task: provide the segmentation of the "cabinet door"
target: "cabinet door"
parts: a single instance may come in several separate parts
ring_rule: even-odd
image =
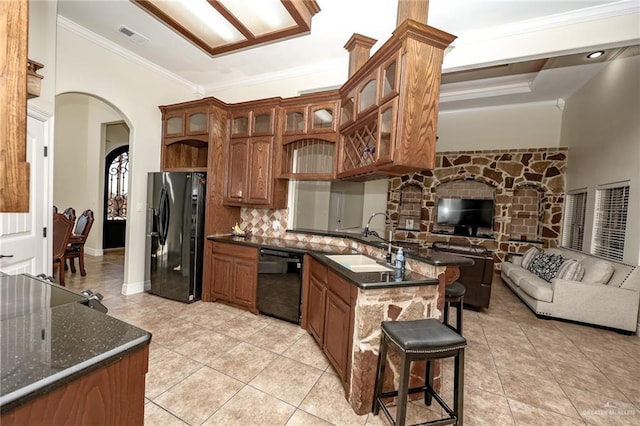
[[[208,115],[206,111],[198,110],[191,110],[186,112],[186,126],[185,135],[194,135],[203,134],[208,132]]]
[[[327,291],[326,296],[324,332],[324,352],[331,361],[343,381],[346,381],[349,355],[349,342],[350,306],[332,292]]]
[[[233,302],[239,305],[251,308],[255,308],[256,304],[257,286],[257,265],[255,261],[249,261],[240,259],[236,259],[234,263],[233,282]]]
[[[308,294],[306,298],[307,304],[307,326],[308,330],[320,346],[323,346],[324,334],[325,296],[326,287],[324,283],[320,282],[316,277],[310,275]]]
[[[184,136],[185,132],[185,120],[184,122],[185,115],[184,111],[175,111],[177,112],[167,113],[164,120],[164,137],[175,137]]]
[[[214,299],[221,299],[227,301],[231,301],[231,290],[233,275],[233,259],[228,257],[215,254],[212,255],[211,270],[212,281],[211,284],[211,292]]]
[[[229,202],[241,203],[247,195],[247,189],[248,183],[247,178],[249,170],[248,154],[248,142],[245,138],[238,140],[232,140],[230,144],[230,149],[229,162],[227,168],[227,198]]]
[[[233,112],[231,115],[231,127],[230,131],[231,133],[231,137],[245,136],[249,136],[250,128],[250,111],[243,111],[241,112]]]
[[[327,103],[316,105],[311,105],[309,108],[309,132],[319,132],[334,131],[336,128],[336,121],[337,105],[336,101],[331,103]]]
[[[250,164],[248,164],[249,172],[249,182],[248,195],[245,202],[252,204],[269,204],[272,175],[272,157],[271,153],[272,147],[272,138],[262,138],[260,139],[252,139],[249,144],[250,154]]]
[[[273,135],[275,126],[275,114],[273,108],[264,108],[262,109],[257,109],[252,112],[252,118],[251,135]]]

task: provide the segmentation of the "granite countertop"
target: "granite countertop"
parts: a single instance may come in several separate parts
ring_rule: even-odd
[[[59,286],[25,275],[0,276],[0,305],[1,309],[0,324],[0,362],[2,366],[0,386],[0,408],[3,413],[103,366],[107,365],[128,353],[150,343],[151,334],[82,304],[87,299]]]
[[[413,286],[426,285],[435,285],[439,283],[438,279],[427,277],[418,273],[406,270],[398,277],[395,270],[384,272],[353,272],[347,268],[327,258],[326,254],[352,254],[357,252],[349,247],[279,238],[253,237],[246,238],[229,235],[213,235],[206,237],[210,240],[219,242],[236,244],[257,247],[264,247],[278,249],[284,249],[300,253],[307,253],[320,262],[328,266],[362,289],[366,289]]]

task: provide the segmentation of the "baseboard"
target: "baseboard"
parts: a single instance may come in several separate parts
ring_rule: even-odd
[[[103,249],[99,249],[87,247],[85,245],[85,247],[84,251],[86,255],[94,256],[96,257],[100,257],[104,255],[104,253]]]
[[[150,281],[142,281],[144,282],[130,283],[124,283],[122,286],[121,294],[126,296],[127,295],[131,295],[141,293],[147,291],[150,287]]]

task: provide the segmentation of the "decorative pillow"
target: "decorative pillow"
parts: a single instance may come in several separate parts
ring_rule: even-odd
[[[607,284],[611,278],[614,272],[614,268],[612,263],[608,261],[589,256],[587,256],[581,262],[585,270],[583,281],[598,284]]]
[[[563,256],[541,252],[534,257],[528,269],[535,274],[549,283],[554,278],[557,272],[564,261]]]
[[[562,264],[558,270],[555,278],[557,278],[574,281],[581,281],[583,277],[585,272],[584,268],[581,263],[574,259],[566,259]]]
[[[538,249],[534,247],[532,247],[527,250],[523,256],[522,260],[521,265],[524,269],[528,269],[529,266],[535,255],[539,253]]]

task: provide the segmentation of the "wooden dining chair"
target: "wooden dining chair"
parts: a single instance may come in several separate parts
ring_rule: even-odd
[[[83,212],[77,219],[76,226],[74,231],[69,240],[69,243],[63,257],[69,260],[69,265],[72,273],[76,273],[74,259],[78,258],[80,272],[82,276],[86,276],[86,272],[84,264],[84,246],[94,221],[94,213],[89,209]]]
[[[63,286],[65,285],[64,276],[64,263],[65,253],[71,237],[74,223],[62,213],[54,213],[53,220],[53,259],[54,277],[56,266],[59,270],[59,284]]]
[[[69,207],[62,213],[73,222],[75,222],[76,218],[76,213],[74,208],[70,207]]]

